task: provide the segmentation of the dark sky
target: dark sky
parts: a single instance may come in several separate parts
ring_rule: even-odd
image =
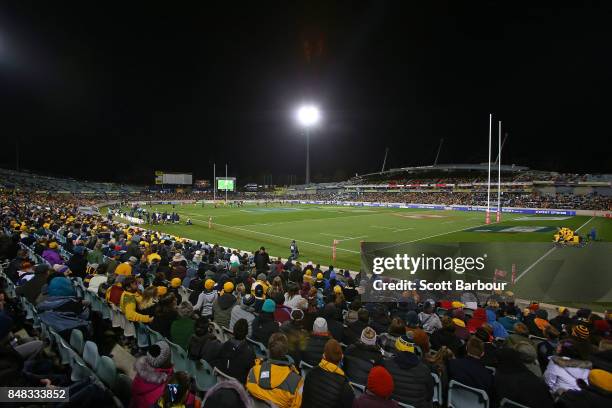
[[[305,140],[293,117],[293,111],[301,101],[315,101],[323,111],[324,120],[312,135],[311,162],[313,179],[324,180],[379,170],[386,146],[390,148],[388,167],[432,164],[440,137],[445,139],[439,162],[474,163],[486,161],[489,111],[506,124],[509,135],[503,161],[536,168],[572,172],[612,172],[610,119],[612,84],[612,2],[456,1],[352,2],[248,2],[36,1],[14,0],[0,3],[0,166],[15,167],[15,141],[19,139],[22,168],[87,179],[152,183],[154,170],[193,172],[196,177],[211,178],[213,161],[219,169],[229,162],[231,174],[243,182],[272,174],[274,182],[285,183],[291,173],[304,180]]]

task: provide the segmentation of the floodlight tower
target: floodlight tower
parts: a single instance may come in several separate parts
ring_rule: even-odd
[[[304,128],[306,137],[306,166],[305,183],[306,185],[310,184],[310,170],[309,149],[310,129],[318,123],[320,119],[320,114],[319,110],[316,106],[312,105],[302,105],[297,111],[297,119],[300,125]]]

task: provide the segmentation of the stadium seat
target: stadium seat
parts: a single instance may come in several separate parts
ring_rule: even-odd
[[[267,357],[267,348],[261,343],[251,339],[248,336],[246,339],[248,343],[249,343],[254,346],[254,351],[257,357],[263,357],[263,358]]]
[[[305,378],[307,376],[308,372],[314,368],[315,367],[303,361],[301,361],[299,367],[300,368],[302,372],[302,376]]]
[[[415,408],[414,406],[404,403],[397,401],[396,401],[399,406],[405,408]]]
[[[72,365],[71,370],[71,375],[70,377],[72,381],[79,381],[89,377],[94,373],[81,358],[75,355],[73,355]]]
[[[112,389],[115,385],[116,378],[117,372],[115,364],[111,358],[107,356],[101,356],[96,369],[96,374],[101,381],[107,386]]]
[[[212,332],[221,343],[224,343],[227,339],[227,337],[224,330],[216,323],[215,322],[211,322],[212,328]]]
[[[134,323],[136,332],[136,336],[137,344],[139,348],[146,348],[150,346],[150,341],[149,332],[146,325],[142,323]]]
[[[354,390],[355,397],[357,397],[362,394],[365,393],[366,386],[361,384],[353,383],[355,382],[350,382],[350,384],[353,388],[353,392]]]
[[[71,331],[70,340],[70,346],[71,346],[73,350],[77,352],[77,354],[81,355],[83,354],[84,342],[84,337],[82,332],[78,329],[74,329]]]
[[[530,334],[528,337],[531,340],[535,340],[537,341],[533,343],[535,344],[547,340],[547,338],[533,335]]]
[[[434,388],[433,397],[432,401],[437,404],[441,406],[443,405],[443,390],[441,381],[439,375],[435,373],[431,373],[434,383]]]
[[[236,378],[232,377],[218,369],[218,367],[215,367],[214,370],[215,375],[219,378],[220,376],[221,378],[221,380],[237,380]]]
[[[131,395],[132,379],[128,376],[122,373],[118,373],[116,377],[114,385],[112,389],[113,393],[121,400],[124,406],[128,406]]]
[[[467,407],[474,408],[489,408],[489,399],[487,393],[483,390],[471,387],[454,380],[449,381],[448,400],[448,408],[463,408]]]
[[[491,366],[485,366],[485,368],[489,370],[494,376],[496,373],[496,368]]]
[[[208,362],[204,360],[200,360],[198,364],[193,364],[192,369],[190,373],[195,380],[195,385],[197,390],[201,392],[205,392],[217,383],[217,377],[216,377],[213,369]]]
[[[186,351],[180,346],[167,340],[166,340],[170,347],[172,355],[172,361],[176,371],[185,371],[190,372],[190,369],[194,366],[193,361],[189,359]]]
[[[503,398],[500,403],[500,408],[531,408],[529,407],[511,400],[506,398]]]
[[[100,358],[98,350],[97,344],[91,341],[86,341],[84,346],[83,353],[83,359],[92,369],[96,369]]]
[[[74,353],[72,349],[58,333],[54,331],[51,331],[51,335],[54,337],[55,341],[60,357],[61,364],[66,365],[72,364]]]

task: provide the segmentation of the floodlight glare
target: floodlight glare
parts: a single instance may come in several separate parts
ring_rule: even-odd
[[[318,108],[314,106],[310,105],[306,105],[299,108],[297,113],[297,117],[300,124],[306,127],[313,126],[319,121],[320,115]]]

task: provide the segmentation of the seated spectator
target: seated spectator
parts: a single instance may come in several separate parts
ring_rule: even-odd
[[[253,329],[253,340],[266,344],[269,340],[271,335],[279,331],[279,324],[274,319],[274,312],[276,308],[275,302],[271,299],[266,299],[263,304],[261,311],[257,317],[253,321],[252,327]]]
[[[230,281],[226,281],[223,286],[223,289],[218,297],[213,304],[213,314],[215,323],[222,327],[229,327],[230,321],[231,311],[233,307],[237,302],[237,300],[233,293],[234,289],[234,284]]]
[[[516,315],[509,313],[507,309],[503,309],[505,310],[500,310],[501,314],[498,320],[498,321],[508,332],[513,331],[514,331],[514,325],[519,321]]]
[[[455,356],[460,357],[464,355],[464,344],[455,335],[455,325],[452,319],[448,316],[443,316],[441,320],[442,328],[431,334],[430,339],[431,347],[436,350],[438,350],[443,346],[445,346],[453,352]]]
[[[390,398],[394,391],[394,383],[393,378],[386,368],[382,366],[376,366],[371,369],[368,375],[366,391],[354,400],[353,404],[353,408],[395,408],[399,407],[398,403]]]
[[[368,326],[369,320],[369,314],[368,309],[362,308],[358,310],[357,315],[358,317],[356,321],[348,323],[344,331],[344,336],[347,344],[351,344],[359,340],[362,332]]]
[[[375,330],[378,335],[383,333],[388,332],[388,327],[390,323],[390,319],[388,313],[388,311],[384,304],[376,304],[371,314],[372,314],[371,320],[368,325]]]
[[[220,350],[217,367],[222,371],[230,376],[235,378],[242,384],[246,383],[247,376],[255,361],[256,356],[250,345],[247,343],[246,339],[248,332],[248,322],[244,319],[240,319],[234,324],[233,336],[223,344]]]
[[[458,358],[449,361],[449,380],[455,380],[465,385],[483,390],[492,398],[494,381],[492,373],[484,365],[481,360],[484,354],[484,348],[483,343],[479,338],[473,337],[468,340],[466,349],[467,353],[466,357]]]
[[[551,324],[547,321],[548,315],[547,311],[543,309],[539,309],[535,311],[535,317],[533,320],[529,320],[528,328],[531,335],[542,337],[544,336],[543,332],[545,328]]]
[[[430,352],[430,345],[429,336],[423,329],[419,327],[419,319],[417,314],[415,310],[411,310],[406,313],[406,323],[407,327],[406,329],[406,333],[408,337],[412,336],[414,343],[419,346],[425,355]]]
[[[285,296],[283,292],[277,291],[271,296],[275,303],[274,319],[277,323],[281,324],[287,321],[291,320],[291,310],[293,309],[283,304],[285,300]]]
[[[197,362],[202,359],[206,360],[210,364],[214,366],[218,359],[222,346],[222,344],[212,332],[212,326],[207,317],[200,317],[195,323],[193,335],[189,339],[187,350],[188,358]]]
[[[171,360],[171,351],[168,343],[164,341],[160,341],[149,347],[146,355],[138,358],[134,365],[136,375],[132,383],[131,392],[131,399],[130,406],[134,408],[149,408],[154,405],[164,392],[166,382],[171,378],[174,373],[173,366]]]
[[[290,282],[288,285],[288,289],[286,294],[284,296],[285,298],[284,305],[292,309],[297,308],[300,303],[304,298],[300,295],[299,291],[299,287],[297,282]]]
[[[384,360],[384,366],[392,375],[395,385],[395,389],[393,393],[393,399],[413,406],[416,408],[423,408],[432,406],[434,383],[429,369],[414,352],[414,346],[405,334],[396,340],[396,349],[394,357]]]
[[[177,307],[182,301],[182,296],[179,290],[181,286],[182,282],[180,278],[172,278],[170,282],[170,286],[168,289],[168,293],[170,293],[174,294],[177,303]]]
[[[485,323],[483,326],[476,330],[474,336],[480,339],[483,343],[484,353],[480,360],[486,366],[496,367],[498,361],[497,352],[498,354],[498,349],[492,341],[491,331],[487,330],[488,324]]]
[[[344,329],[343,325],[339,319],[338,315],[339,311],[333,303],[327,303],[325,307],[322,312],[322,316],[326,321],[328,329],[332,337],[336,339],[339,343],[343,341],[343,335]]]
[[[599,369],[594,369],[589,372],[588,382],[579,379],[579,384],[580,390],[571,390],[564,393],[560,396],[556,403],[556,407],[563,408],[607,408],[611,406],[612,402],[612,373]]]
[[[338,341],[334,339],[329,339],[325,345],[323,355],[320,363],[309,372],[304,382],[303,395],[302,403],[304,407],[339,407],[348,408],[352,407],[354,397],[354,393],[348,379],[339,365],[343,356],[341,347]]]
[[[551,324],[545,328],[543,333],[546,339],[538,343],[536,348],[537,350],[538,362],[540,366],[541,370],[545,371],[549,361],[549,358],[554,354],[558,344],[559,338],[559,333],[555,326]]]
[[[132,256],[128,259],[128,261],[122,263],[117,266],[114,272],[116,275],[127,276],[131,276],[133,267],[138,261],[136,257]]]
[[[305,350],[308,339],[308,332],[303,328],[304,316],[304,312],[300,309],[294,309],[291,314],[291,320],[282,324],[280,330],[288,337],[288,346],[289,350],[288,354],[292,357],[296,366],[299,366],[302,358],[302,354]]]
[[[377,343],[385,353],[385,356],[392,356],[395,351],[395,343],[398,337],[406,334],[406,327],[404,322],[400,317],[396,317],[392,319],[390,324],[388,328],[388,332],[377,335]]]
[[[518,351],[508,348],[502,348],[498,354],[498,363],[494,379],[495,398],[500,402],[505,397],[513,401],[527,406],[542,407],[553,407],[553,401],[546,385],[542,379],[531,372],[521,361],[521,357]]]
[[[347,312],[343,318],[344,322],[345,325],[349,325],[352,323],[356,322],[358,319],[358,312],[361,308],[362,304],[360,300],[356,301],[353,301],[350,305]]]
[[[371,327],[366,327],[362,332],[360,340],[347,347],[345,351],[344,368],[348,376],[352,381],[363,385],[367,379],[368,374],[372,366],[382,364],[383,360],[383,356],[380,349],[376,344],[377,338],[376,332]]]
[[[184,372],[175,372],[168,381],[162,395],[152,408],[200,408],[200,401],[190,390],[191,379],[188,373]]]
[[[218,293],[214,289],[215,281],[211,279],[206,279],[204,285],[204,289],[198,297],[196,305],[194,307],[194,311],[199,311],[201,316],[203,316],[211,318],[213,313],[213,305],[217,299]]]
[[[290,363],[287,357],[288,347],[287,337],[282,333],[273,333],[269,340],[268,345],[269,358],[263,360],[259,359],[255,359],[255,365],[250,371],[247,377],[246,387],[248,392],[255,398],[266,401],[281,408],[299,408],[302,404],[302,393],[304,382],[297,369],[294,365]]]
[[[550,324],[554,326],[560,333],[567,332],[566,328],[572,324],[572,320],[570,317],[570,312],[568,308],[564,307],[559,307],[557,316],[550,320]]]
[[[438,315],[433,311],[434,305],[430,302],[425,302],[423,307],[423,311],[418,314],[420,325],[426,333],[430,335],[435,331],[442,328],[442,324]]]
[[[254,307],[255,300],[254,296],[250,294],[247,294],[242,297],[241,304],[234,305],[230,315],[230,324],[229,329],[233,331],[233,328],[235,324],[239,319],[243,319],[247,321],[248,325],[248,337],[252,337],[252,324],[256,317]]]
[[[491,326],[493,330],[493,334],[494,338],[505,339],[509,336],[506,330],[497,320],[497,316],[495,311],[491,309],[486,309],[487,323]]]
[[[202,402],[202,408],[252,408],[252,403],[250,398],[245,389],[244,385],[234,380],[224,380],[219,382],[207,391]]]
[[[171,338],[171,326],[174,320],[178,319],[178,313],[176,309],[176,299],[174,295],[170,293],[161,298],[155,308],[154,320],[150,324],[150,328],[161,334],[167,338]]]
[[[584,360],[580,354],[576,340],[570,338],[561,341],[557,347],[556,355],[552,356],[549,361],[546,371],[544,373],[544,379],[552,394],[560,394],[566,391],[571,390],[580,391],[578,380],[587,381],[592,364],[590,361]]]
[[[326,319],[319,317],[314,321],[312,333],[309,337],[301,359],[310,365],[316,365],[320,360],[326,343],[332,337],[328,331]]]
[[[170,339],[174,343],[180,345],[185,351],[188,347],[189,341],[194,332],[195,324],[193,306],[188,301],[184,301],[177,307],[178,318],[172,322],[170,331],[171,335]]]
[[[33,277],[26,282],[16,288],[16,294],[19,296],[24,296],[30,303],[35,304],[36,300],[41,293],[43,286],[47,283],[47,279],[49,270],[49,266],[45,263],[41,264],[35,266],[33,273]]]

